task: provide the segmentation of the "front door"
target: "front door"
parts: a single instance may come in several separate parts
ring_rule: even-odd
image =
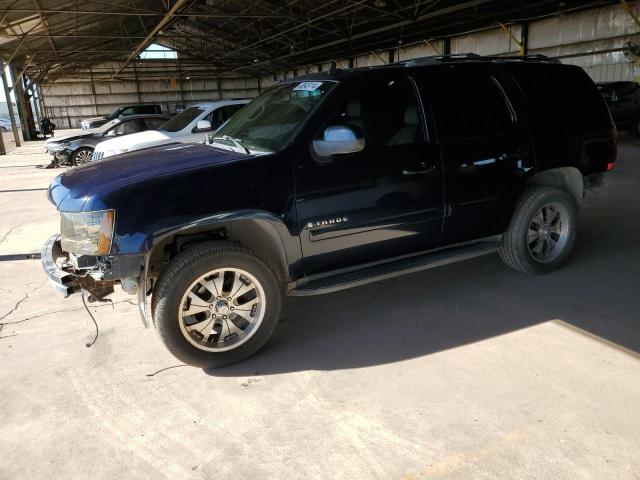
[[[309,149],[295,168],[296,203],[306,275],[312,275],[422,251],[438,245],[441,239],[443,210],[441,157],[437,147],[428,140],[423,109],[419,102],[412,80],[403,75],[383,74],[365,82],[338,86],[323,111],[315,138],[321,138],[327,126],[346,125],[365,140],[364,150],[354,153],[334,155],[328,163],[317,161]]]

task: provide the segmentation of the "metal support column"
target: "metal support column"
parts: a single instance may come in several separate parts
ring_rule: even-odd
[[[97,98],[94,80],[92,67],[90,66],[89,68],[91,89],[93,102],[95,110],[95,116],[99,116]]]
[[[13,89],[16,100],[17,107],[21,125],[20,126],[22,131],[23,137],[25,141],[31,141],[31,136],[29,126],[29,116],[27,111],[27,107],[25,103],[24,91],[23,84],[15,67],[10,66],[12,77],[14,80],[14,87]],[[15,81],[16,78],[19,81]]]
[[[503,23],[499,23],[499,25],[504,32],[511,37],[511,38],[517,46],[521,55],[525,55],[525,50],[524,43],[513,34],[511,27],[506,27]]]
[[[135,82],[136,88],[137,99],[139,104],[141,104],[142,103],[138,76],[136,63],[133,63],[134,75]]]
[[[42,117],[39,107],[38,102],[37,93],[37,89],[35,83],[31,83],[30,88],[30,96],[32,100],[33,107],[35,110],[34,120],[36,124],[36,129],[40,125],[40,121]]]
[[[523,55],[528,55],[529,53],[528,41],[529,39],[529,24],[528,22],[524,22],[521,26],[521,38]]]
[[[448,37],[447,37],[443,39],[443,55],[450,55],[451,53],[451,39]]]
[[[16,145],[18,148],[21,144],[21,141],[15,118],[15,113],[13,108],[13,104],[11,100],[9,85],[7,77],[6,72],[8,65],[2,63],[2,74],[1,74],[3,86],[7,103],[13,132]]]
[[[5,155],[7,154],[7,150],[5,146],[4,139],[4,134],[1,130],[0,133],[0,155]]]

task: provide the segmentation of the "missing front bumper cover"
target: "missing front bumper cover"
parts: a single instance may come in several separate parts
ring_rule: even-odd
[[[41,261],[43,268],[47,274],[52,285],[56,291],[67,297],[82,290],[89,292],[93,298],[100,300],[114,292],[114,281],[106,281],[96,279],[87,272],[80,275],[70,261],[67,255],[62,250],[60,244],[60,239],[58,235],[54,235],[47,240],[43,247],[41,255]]]

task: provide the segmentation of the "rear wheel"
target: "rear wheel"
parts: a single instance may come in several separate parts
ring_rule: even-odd
[[[206,368],[213,368],[237,362],[254,354],[266,343],[275,329],[280,312],[281,295],[275,275],[266,264],[241,247],[222,243],[207,243],[189,249],[176,257],[163,273],[155,289],[152,303],[156,327],[163,343],[176,357],[190,365]]]
[[[83,147],[76,150],[72,155],[72,163],[75,165],[80,165],[85,164],[91,162],[92,155],[94,149],[87,147]]]
[[[531,274],[538,274],[550,272],[562,266],[567,260],[573,248],[576,237],[576,223],[578,209],[572,197],[565,191],[550,187],[534,187],[523,195],[519,202],[508,229],[504,235],[502,245],[499,252],[503,261],[512,268]]]

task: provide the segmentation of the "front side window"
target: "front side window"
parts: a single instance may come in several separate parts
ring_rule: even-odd
[[[115,126],[116,126],[121,122],[119,119],[115,119],[107,122],[101,126],[96,129],[95,128],[95,133],[104,135],[105,134]]]
[[[369,150],[413,143],[423,139],[421,116],[413,86],[408,78],[402,77],[381,79],[354,84],[343,91],[340,100],[316,136],[316,140],[322,138],[326,128],[336,126],[345,126],[351,129],[357,136],[365,139],[365,151]]]
[[[139,124],[138,120],[133,120],[129,121],[121,122],[106,133],[107,136],[116,136],[125,135],[138,132],[140,131]]]
[[[177,132],[187,127],[191,122],[208,110],[204,107],[197,106],[193,106],[184,110],[180,113],[169,120],[160,127],[159,130],[169,132]]]
[[[209,136],[209,141],[212,145],[227,148],[239,145],[245,150],[252,153],[270,153],[279,151],[287,144],[294,132],[308,117],[313,109],[328,93],[335,86],[336,82],[330,81],[306,81],[281,84],[274,86],[245,106],[224,125],[217,131]]]

